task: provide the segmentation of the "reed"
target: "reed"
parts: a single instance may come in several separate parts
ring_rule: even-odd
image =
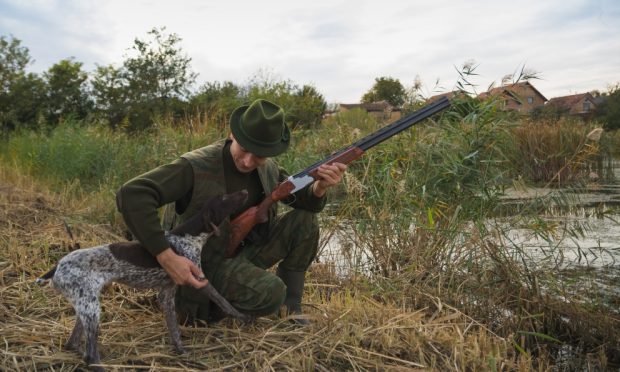
[[[590,162],[594,161],[600,152],[599,141],[589,140],[588,135],[596,126],[568,120],[561,120],[557,121],[544,121],[532,122],[528,121],[515,128],[513,134],[517,148],[516,157],[512,160],[519,170],[518,177],[522,177],[531,183],[546,184],[561,186],[571,185],[587,179],[591,168]],[[604,147],[605,152],[612,149]]]
[[[605,147],[606,133],[598,145],[586,142],[587,129],[561,124],[532,124],[499,112],[496,103],[460,97],[450,112],[401,134],[374,148],[350,166],[344,181],[332,194],[328,213],[321,214],[324,234],[319,262],[311,268],[308,302],[318,323],[310,330],[290,330],[278,319],[266,318],[247,330],[231,323],[210,330],[189,329],[195,350],[190,359],[181,359],[181,368],[212,368],[343,369],[414,368],[448,370],[513,370],[559,366],[551,351],[574,345],[578,368],[587,365],[603,367],[619,348],[618,322],[601,301],[587,304],[575,300],[579,294],[561,283],[567,273],[559,266],[535,264],[529,253],[506,236],[510,226],[526,226],[549,241],[549,263],[560,253],[554,247],[553,235],[579,232],[544,223],[537,215],[549,205],[567,203],[561,194],[523,204],[515,215],[506,215],[502,207],[504,190],[518,182],[577,182]],[[95,126],[62,125],[49,134],[21,133],[3,144],[0,155],[5,205],[25,205],[0,217],[3,299],[10,299],[5,326],[16,331],[3,340],[11,346],[4,351],[3,362],[15,366],[33,365],[74,366],[77,360],[49,357],[68,327],[67,305],[36,288],[26,280],[46,269],[59,255],[73,248],[121,238],[124,228],[114,208],[113,193],[126,180],[227,134],[225,125],[197,116],[178,124],[162,123],[149,132],[128,135]],[[145,369],[173,368],[180,359],[171,357],[163,346],[154,346],[164,328],[139,332],[125,325],[158,322],[160,318],[149,304],[143,304],[144,296],[115,288],[109,306],[128,306],[121,325],[113,317],[105,324],[125,340],[111,347],[109,363],[124,367],[133,363]],[[327,119],[321,127],[311,131],[295,130],[291,151],[276,160],[293,173],[383,125],[360,111]],[[29,342],[43,327],[33,327],[43,307],[52,308],[53,315],[63,314],[60,325],[50,315],[44,324],[55,324],[51,339],[33,349]],[[12,311],[31,310],[23,327]],[[27,296],[37,296],[37,306],[28,307]],[[16,189],[25,189],[24,200],[17,200]],[[336,237],[340,243],[337,250],[327,244]],[[73,230],[74,237],[69,239],[63,221]],[[42,193],[43,207],[37,207],[37,193]],[[213,358],[200,353],[200,349],[214,352]],[[28,334],[25,342],[17,332]],[[32,217],[42,226],[33,227]]]
[[[250,325],[243,325],[231,320],[207,327],[183,327],[182,334],[190,354],[177,356],[167,342],[167,332],[153,292],[140,292],[115,284],[103,293],[103,310],[100,331],[102,362],[109,370],[222,370],[226,369],[253,370],[464,370],[530,370],[533,361],[515,352],[510,343],[489,331],[485,326],[451,306],[438,304],[427,308],[403,308],[399,303],[373,296],[362,288],[351,286],[341,288],[323,280],[320,264],[310,273],[304,305],[313,322],[311,327],[299,328],[276,316],[262,318]],[[64,196],[43,189],[30,179],[3,167],[0,200],[3,211],[0,215],[0,326],[0,364],[5,371],[48,370],[72,371],[84,368],[80,355],[61,350],[75,320],[71,306],[50,288],[36,285],[34,279],[49,268],[59,257],[74,249],[119,239],[112,227],[72,220],[73,213],[78,213]],[[69,221],[68,227],[62,222],[63,218]]]

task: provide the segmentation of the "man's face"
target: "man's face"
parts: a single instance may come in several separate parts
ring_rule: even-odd
[[[238,171],[242,173],[247,173],[251,172],[261,165],[265,163],[268,157],[259,157],[250,152],[245,149],[232,137],[232,143],[230,149],[232,157]]]

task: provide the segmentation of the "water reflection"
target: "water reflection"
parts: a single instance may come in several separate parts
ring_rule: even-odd
[[[505,228],[505,236],[512,245],[530,254],[531,264],[540,265],[551,264],[555,267],[612,267],[620,264],[620,161],[613,161],[614,183],[591,183],[579,188],[567,189],[528,189],[523,192],[512,190],[507,193],[505,208],[515,209],[524,204],[535,205],[539,199],[541,211],[535,216],[545,223],[554,226],[556,234],[543,236],[533,229],[521,227]],[[506,226],[511,226],[512,221],[506,221]],[[550,250],[554,256],[550,257]]]
[[[620,270],[620,161],[613,161],[613,182],[593,182],[582,187],[569,189],[529,188],[522,190],[507,190],[499,214],[504,217],[488,222],[504,235],[499,238],[499,243],[526,253],[529,264],[539,267],[548,266],[567,269],[574,268],[604,268]],[[319,257],[320,261],[329,263],[334,269],[335,273],[340,276],[356,272],[370,273],[372,260],[369,253],[364,247],[356,246],[355,231],[351,226],[328,229],[327,234],[322,237],[322,246]],[[519,227],[517,213],[522,210],[526,205],[530,214],[546,224],[554,226],[554,234],[542,235],[526,223]]]

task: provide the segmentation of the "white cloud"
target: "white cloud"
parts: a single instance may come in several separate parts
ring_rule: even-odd
[[[265,0],[261,2],[188,0],[174,3],[162,0],[106,1],[51,0],[23,1],[0,1],[0,35],[12,34],[21,40],[36,60],[33,70],[42,71],[63,58],[73,56],[90,70],[97,64],[120,63],[135,37],[144,38],[150,28],[163,26],[183,39],[182,48],[193,59],[192,68],[199,73],[199,82],[231,80],[241,84],[260,68],[268,68],[280,76],[300,84],[312,83],[332,102],[356,102],[379,76],[393,76],[408,86],[418,74],[430,93],[438,77],[446,89],[453,88],[457,74],[453,67],[471,59],[478,61],[480,77],[476,80],[482,90],[489,84],[525,65],[541,72],[542,80],[533,83],[548,97],[596,89],[604,90],[607,84],[620,81],[620,5],[616,0],[525,0],[518,2],[479,0],[464,2],[441,0],[430,2],[386,0],[380,2],[320,0],[302,3],[279,0]]]

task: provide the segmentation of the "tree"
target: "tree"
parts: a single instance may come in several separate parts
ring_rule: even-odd
[[[175,33],[169,35],[165,34],[165,28],[154,28],[147,34],[154,39],[150,41],[144,41],[136,38],[132,49],[136,52],[136,56],[126,59],[124,63],[124,72],[128,87],[129,98],[133,105],[142,105],[141,111],[147,106],[152,107],[155,114],[170,114],[171,104],[174,98],[184,99],[189,95],[189,88],[194,82],[197,75],[191,69],[190,63],[191,59],[184,54],[178,44],[182,41]]]
[[[603,122],[603,125],[606,130],[611,130],[620,129],[620,83],[619,83],[609,88],[607,95],[601,104],[597,108],[596,118]]]
[[[112,65],[106,66],[97,66],[96,70],[91,83],[92,89],[92,96],[94,99],[94,106],[96,111],[104,115],[110,125],[113,129],[117,128],[128,113],[128,94],[122,70],[116,68]]]
[[[309,85],[304,85],[301,88],[289,80],[281,80],[264,71],[260,71],[251,79],[247,89],[246,101],[250,102],[256,99],[261,98],[267,99],[277,104],[283,108],[286,114],[286,121],[294,128],[298,127],[311,128],[319,124],[326,108],[326,103],[322,95],[313,87]]]
[[[53,125],[58,123],[61,118],[71,116],[77,119],[83,119],[90,111],[92,107],[92,102],[86,89],[86,81],[88,78],[88,74],[81,70],[83,63],[73,61],[73,59],[64,59],[52,66],[48,71],[43,74],[47,85],[47,120]]]
[[[117,69],[112,66],[103,67],[98,66],[92,85],[97,109],[107,117],[111,126],[115,127],[126,118],[129,120],[129,129],[134,130],[146,128],[152,124],[154,116],[173,115],[179,114],[180,107],[189,94],[189,88],[194,82],[197,75],[192,71],[190,66],[191,58],[187,57],[179,45],[181,39],[175,34],[165,34],[165,28],[153,28],[148,34],[151,40],[143,40],[136,38],[130,51],[134,54],[126,58],[121,68]]]
[[[216,123],[226,125],[232,111],[243,103],[243,89],[230,81],[226,81],[222,83],[218,82],[208,82],[204,84],[196,95],[190,100],[191,106],[202,112],[206,113],[207,117]]]
[[[0,94],[7,94],[12,84],[19,78],[24,76],[26,66],[31,63],[28,48],[21,46],[21,41],[11,36],[8,39],[4,36],[0,36]]]
[[[375,83],[371,89],[362,96],[362,103],[371,103],[385,100],[393,106],[396,107],[401,107],[405,101],[407,94],[405,89],[399,80],[389,77],[380,77],[375,79]]]
[[[294,93],[295,101],[296,103],[289,115],[289,120],[293,123],[293,127],[300,126],[308,128],[314,128],[319,125],[326,110],[327,104],[322,94],[318,92],[315,87],[308,85],[304,85]]]
[[[44,122],[44,117],[46,102],[46,84],[37,74],[29,73],[18,77],[10,86],[10,91],[5,100],[2,106],[2,128],[6,135],[10,131],[20,128],[26,128],[33,129],[38,128],[40,124]]]
[[[21,41],[11,36],[7,38],[4,36],[0,36],[0,130],[6,134],[9,131],[17,128],[22,120],[26,120],[30,123],[34,123],[39,111],[41,94],[43,94],[41,81],[33,74],[26,75],[25,68],[31,63],[28,48],[21,46]],[[34,105],[29,108],[28,104]]]

